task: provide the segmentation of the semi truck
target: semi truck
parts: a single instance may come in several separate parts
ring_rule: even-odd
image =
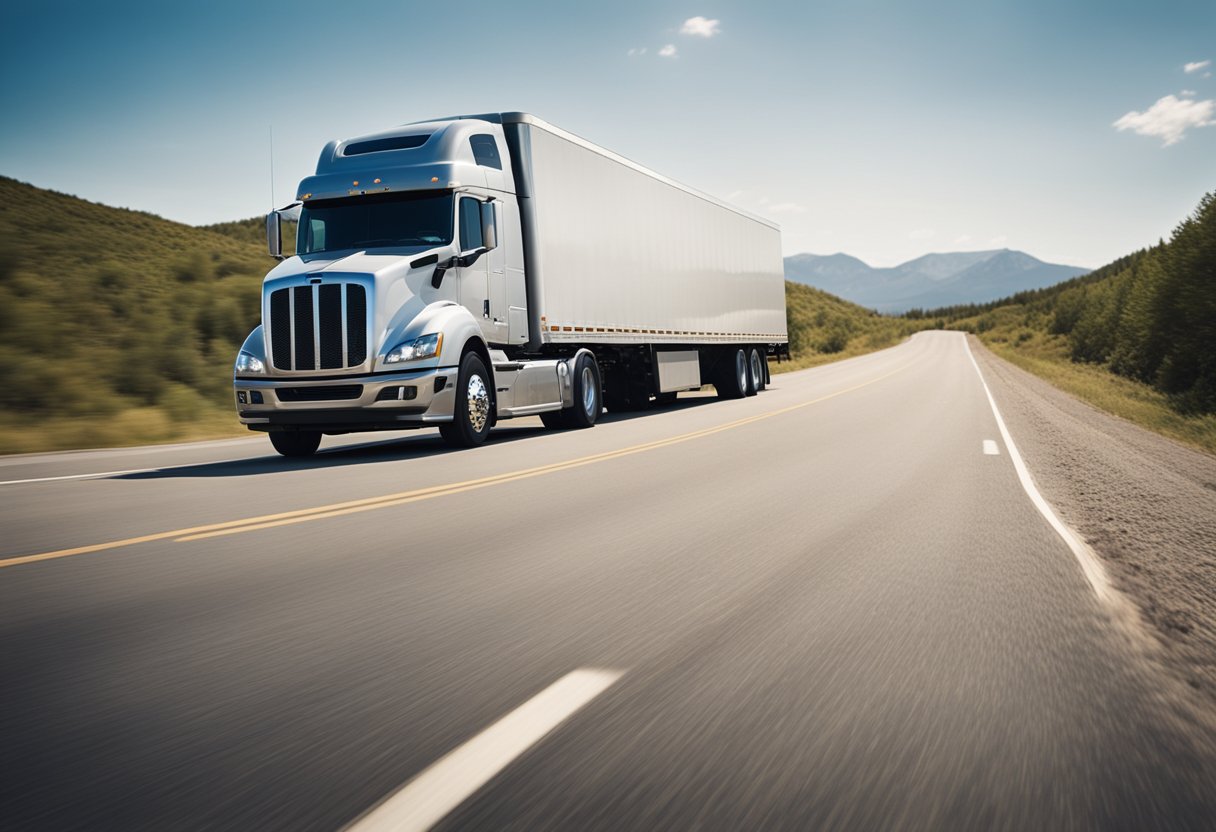
[[[762,391],[769,382],[769,358],[789,355],[780,233],[777,225],[681,184],[527,113],[508,112],[447,117],[326,144],[313,175],[300,182],[296,203],[267,215],[268,252],[280,261],[263,279],[261,323],[244,341],[234,365],[237,417],[252,430],[267,432],[276,450],[287,457],[312,455],[325,435],[434,426],[453,447],[479,446],[498,420],[537,415],[548,429],[591,428],[603,412],[635,410],[671,401],[679,393],[713,383],[719,398],[741,398]],[[295,254],[283,255],[284,218],[297,220]]]

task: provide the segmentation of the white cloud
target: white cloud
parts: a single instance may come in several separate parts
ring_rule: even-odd
[[[1008,240],[1007,235],[999,235],[992,238],[988,241],[988,244],[994,246],[1000,246],[1005,244]]]
[[[932,229],[916,229],[908,233],[908,239],[913,240],[922,240],[934,237],[936,232]]]
[[[1185,89],[1180,92],[1180,96],[1187,97],[1193,97],[1197,95],[1196,91],[1192,90]]]
[[[1216,111],[1216,100],[1198,101],[1167,95],[1156,102],[1145,112],[1130,111],[1112,124],[1118,131],[1132,130],[1137,134],[1161,138],[1165,147],[1183,140],[1188,129],[1214,125],[1213,116]]]
[[[677,53],[677,48],[672,44],[667,44],[660,49],[658,53],[660,57],[669,58],[675,57]]]
[[[710,19],[700,16],[695,16],[684,21],[680,31],[681,34],[701,37],[710,38],[720,33],[719,25],[720,21],[716,19]]]
[[[647,52],[647,48],[643,47],[644,48],[632,48],[628,50],[627,55],[631,57],[645,55]]]
[[[961,245],[967,243],[971,241],[971,236],[965,234],[961,235],[953,240],[952,245],[956,246]]]
[[[808,208],[800,204],[791,202],[776,203],[767,206],[767,212],[772,213],[779,213],[802,214],[807,212]]]
[[[1183,68],[1186,74],[1191,74],[1207,68],[1211,65],[1211,60],[1204,60],[1202,61],[1186,63]]]

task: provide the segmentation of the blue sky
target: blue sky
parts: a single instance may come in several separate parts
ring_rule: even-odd
[[[6,4],[0,15],[0,174],[95,200],[197,224],[252,216],[270,205],[269,132],[275,130],[275,197],[283,204],[313,167],[323,143],[409,121],[462,112],[527,110],[648,166],[782,223],[785,252],[849,253],[887,266],[928,252],[1011,246],[1053,261],[1094,267],[1167,235],[1216,179],[1216,61],[1216,3],[1210,2],[720,2],[466,2],[442,3],[58,3]]]

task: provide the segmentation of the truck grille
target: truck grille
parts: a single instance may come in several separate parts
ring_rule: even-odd
[[[366,358],[367,305],[365,287],[356,283],[335,284],[281,288],[271,293],[269,330],[272,360],[275,367],[281,370],[317,370],[355,367],[363,364]]]

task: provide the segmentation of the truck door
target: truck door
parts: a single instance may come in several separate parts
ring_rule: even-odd
[[[496,247],[484,256],[488,263],[488,295],[490,307],[490,317],[483,329],[489,342],[505,344],[509,342],[508,312],[509,308],[505,270],[507,243],[503,236],[505,224],[500,216],[502,205],[501,201],[495,200],[488,205],[493,212],[494,224],[496,231]]]
[[[483,331],[487,331],[490,321],[488,278],[489,259],[484,253],[471,266],[458,268],[459,290],[459,300],[482,325]],[[461,256],[477,251],[483,247],[480,213],[480,201],[471,196],[460,196],[458,207],[459,242]]]

